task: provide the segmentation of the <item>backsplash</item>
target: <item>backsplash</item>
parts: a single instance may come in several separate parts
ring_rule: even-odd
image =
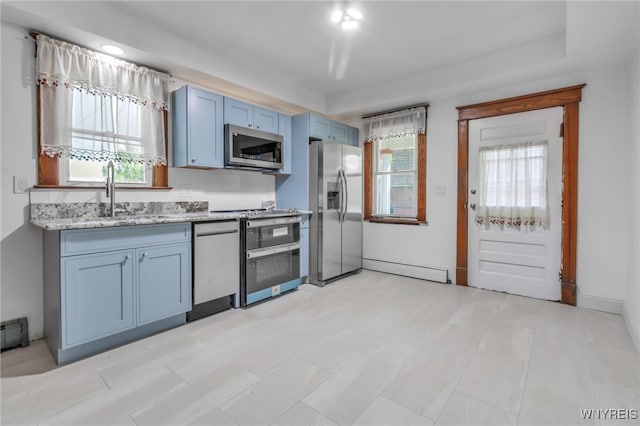
[[[170,190],[144,190],[117,188],[116,193],[116,202],[169,202],[208,201],[210,210],[224,210],[257,209],[262,208],[262,201],[275,200],[275,184],[273,175],[267,175],[257,172],[219,169],[213,170],[197,170],[169,168],[169,185],[174,188]],[[103,187],[94,189],[32,189],[30,195],[30,203],[109,203],[111,199],[107,198]]]
[[[30,205],[31,213],[31,220],[67,219],[80,218],[98,218],[110,216],[108,215],[110,207],[108,203],[96,203],[86,202],[84,203],[33,203]],[[205,213],[209,212],[209,203],[206,201],[192,201],[182,202],[120,202],[116,203],[116,208],[119,216],[130,216],[172,214]]]

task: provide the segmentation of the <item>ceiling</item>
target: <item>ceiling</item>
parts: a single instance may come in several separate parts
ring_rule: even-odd
[[[288,112],[308,109],[333,116],[356,114],[369,110],[427,101],[452,95],[461,90],[479,90],[517,80],[571,72],[584,66],[627,61],[637,45],[638,7],[636,2],[515,1],[511,2],[465,1],[354,1],[364,15],[359,29],[347,32],[328,20],[337,2],[329,1],[152,1],[66,2],[48,1],[44,2],[2,2],[2,21],[95,48],[108,41],[123,46],[127,59],[162,69],[179,78]]]

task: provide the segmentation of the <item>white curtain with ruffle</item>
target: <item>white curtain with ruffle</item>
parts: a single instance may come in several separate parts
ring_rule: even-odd
[[[534,141],[516,145],[504,145],[493,147],[481,147],[479,154],[479,179],[478,202],[475,219],[478,224],[488,226],[492,224],[518,228],[523,225],[533,227],[538,226],[548,230],[550,223],[550,218],[547,177],[548,173],[548,141]]]
[[[61,156],[76,159],[103,161],[107,160],[137,162],[153,165],[166,165],[165,144],[163,116],[168,107],[168,91],[169,76],[122,60],[42,35],[37,35],[36,71],[41,103],[41,153],[52,157]],[[131,106],[135,106],[135,112],[131,112]]]
[[[425,132],[426,126],[426,107],[416,107],[395,112],[368,117],[363,120],[363,133],[365,142],[371,142],[385,138],[397,137],[421,134]]]

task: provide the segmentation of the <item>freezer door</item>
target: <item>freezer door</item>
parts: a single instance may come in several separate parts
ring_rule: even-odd
[[[339,173],[342,154],[341,145],[333,143],[319,143],[319,162],[318,166],[319,178],[319,194],[322,199],[321,208],[318,212],[318,280],[325,281],[341,274],[342,250],[340,215],[342,210],[343,191]]]
[[[342,274],[357,270],[362,268],[362,196],[363,189],[362,160],[361,148],[347,145],[342,145],[342,167],[344,172],[346,192],[345,195],[345,208],[344,219],[342,225]]]

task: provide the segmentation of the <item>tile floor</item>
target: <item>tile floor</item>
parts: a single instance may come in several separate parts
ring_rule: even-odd
[[[582,420],[579,409],[640,409],[640,355],[636,352],[620,316],[482,290],[434,283],[367,271],[322,288],[304,285],[297,291],[246,310],[231,310],[63,367],[57,367],[43,342],[1,354],[2,424],[127,425],[337,425],[539,425],[608,424],[603,420]],[[616,421],[612,424],[639,424],[639,420]]]

